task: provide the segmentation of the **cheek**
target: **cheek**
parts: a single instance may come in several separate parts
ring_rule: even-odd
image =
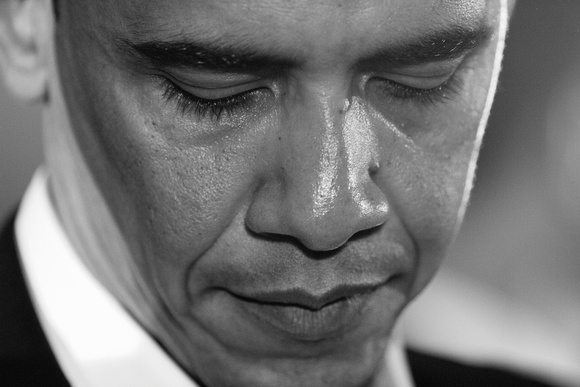
[[[456,214],[459,207],[460,198],[457,194],[464,182],[459,175],[456,180],[450,172],[451,168],[449,161],[441,162],[439,155],[435,156],[427,152],[408,139],[400,135],[392,142],[400,144],[388,153],[386,167],[381,175],[383,184],[386,188],[391,206],[416,244],[419,251],[419,256],[423,257],[427,254],[444,249],[448,242],[455,223]]]
[[[450,152],[432,153],[401,135],[397,141],[402,144],[388,155],[388,166],[381,176],[383,184],[387,188],[389,200],[392,209],[414,246],[414,278],[410,292],[413,297],[425,286],[435,273],[444,257],[457,229],[460,208],[466,181],[467,167],[473,147],[473,141],[458,148],[446,149]]]
[[[400,120],[393,119],[391,123],[383,123],[392,129],[382,135],[381,143],[389,145],[382,148],[384,166],[381,173],[381,184],[386,188],[391,206],[396,215],[411,238],[417,251],[416,277],[412,293],[416,294],[430,279],[437,269],[454,237],[460,221],[459,216],[465,190],[468,170],[471,163],[475,162],[474,148],[478,129],[487,94],[487,88],[478,83],[471,83],[468,89],[454,101],[448,103],[438,109],[430,107],[422,114],[415,114],[413,118],[405,119],[404,114],[399,114]],[[468,78],[474,81],[482,75],[478,74]],[[406,122],[404,126],[398,125],[402,121]]]
[[[119,113],[92,126],[96,129],[99,147],[107,162],[95,172],[102,190],[130,249],[137,269],[149,285],[170,305],[179,310],[187,310],[190,306],[186,290],[200,258],[227,231],[229,236],[245,232],[244,228],[233,222],[244,211],[255,188],[253,166],[258,152],[254,143],[230,141],[209,146],[178,146],[163,134],[176,128],[170,125],[153,125],[151,119],[133,120],[134,114],[123,114]]]
[[[122,191],[125,198],[122,203],[132,208],[132,212],[118,221],[136,233],[136,246],[147,246],[147,255],[154,253],[156,260],[174,264],[189,263],[202,251],[206,249],[227,227],[246,202],[248,194],[253,190],[252,167],[256,152],[248,144],[232,143],[217,143],[207,146],[188,146],[170,141],[164,133],[176,130],[174,126],[153,124],[153,120],[144,118],[143,122],[126,119],[108,123],[107,134],[101,138],[101,143],[110,163],[109,168],[118,178],[113,189]],[[115,134],[111,134],[111,127],[118,128]],[[122,213],[125,208],[118,208]]]

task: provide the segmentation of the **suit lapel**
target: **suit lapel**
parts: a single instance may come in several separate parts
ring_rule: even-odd
[[[0,235],[0,385],[20,386],[47,385],[58,387],[70,386],[63,374],[51,350],[35,312],[26,285],[17,252],[14,229],[15,214],[13,214],[3,229]]]

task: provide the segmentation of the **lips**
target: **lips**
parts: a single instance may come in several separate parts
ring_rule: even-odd
[[[285,290],[280,290],[243,295],[232,294],[247,313],[267,330],[303,341],[317,341],[338,336],[357,324],[358,320],[362,318],[363,310],[373,295],[384,283],[377,284],[367,284],[339,285],[323,291],[312,291],[296,288]]]
[[[279,304],[279,306],[293,306],[300,307],[316,311],[344,299],[350,298],[370,292],[382,284],[362,284],[360,285],[342,285],[336,286],[328,290],[320,291],[310,291],[298,288],[281,291],[276,291],[257,293],[242,297],[254,302],[270,304]]]

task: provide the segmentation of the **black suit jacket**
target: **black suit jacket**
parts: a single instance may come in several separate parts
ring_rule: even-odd
[[[45,336],[38,320],[29,296],[16,250],[14,234],[14,215],[10,220],[0,235],[0,386],[43,386],[66,387],[70,386],[59,367]]]
[[[14,234],[14,215],[0,234],[0,386],[29,387],[45,386],[52,387],[70,387],[59,366],[43,332],[28,293],[16,249]],[[535,382],[515,374],[495,369],[471,367],[451,361],[430,356],[409,349],[408,356],[411,370],[417,386],[434,387],[442,386],[451,387],[478,387],[546,387],[547,385]]]

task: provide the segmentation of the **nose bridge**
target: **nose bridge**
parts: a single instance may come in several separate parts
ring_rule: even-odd
[[[340,102],[344,103],[345,98],[340,101],[340,94],[332,91],[319,88],[301,90],[298,104],[292,110],[288,133],[290,145],[286,148],[289,154],[285,164],[287,184],[287,189],[292,198],[302,209],[311,211],[310,217],[314,219],[320,219],[327,215],[340,195],[345,195],[345,179],[348,166],[346,161],[342,128],[342,120],[341,113],[337,114]]]

